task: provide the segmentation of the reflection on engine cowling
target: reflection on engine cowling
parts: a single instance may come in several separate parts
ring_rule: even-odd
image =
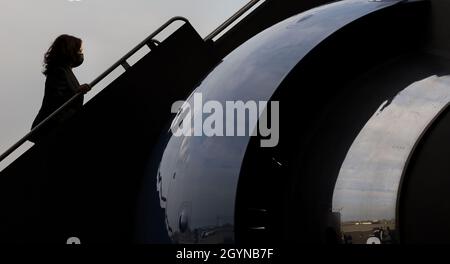
[[[333,212],[340,217],[340,229],[342,242],[348,244],[386,244],[399,242],[397,220],[397,202],[401,180],[409,159],[417,143],[436,117],[447,107],[450,101],[450,76],[441,77],[433,76],[408,86],[392,99],[384,102],[366,124],[352,144],[341,167],[334,191],[333,198]]]

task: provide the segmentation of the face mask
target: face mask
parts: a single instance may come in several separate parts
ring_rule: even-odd
[[[75,68],[76,67],[80,66],[84,61],[84,54],[80,53],[82,54],[77,54],[77,58],[75,62],[74,62],[72,66]]]

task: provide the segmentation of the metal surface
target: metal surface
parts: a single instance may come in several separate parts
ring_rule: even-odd
[[[161,207],[165,210],[168,233],[173,242],[198,243],[229,243],[234,241],[235,196],[242,163],[250,137],[246,136],[236,137],[174,136],[168,131],[168,144],[161,150],[157,187],[159,194]],[[225,101],[268,101],[292,69],[314,48],[343,27],[369,14],[394,5],[402,1],[374,2],[352,0],[339,2],[317,8],[292,17],[264,31],[242,45],[223,60],[203,81],[193,93],[203,93],[204,101],[215,100],[225,105]],[[187,230],[179,230],[179,220],[181,216],[190,220]],[[187,211],[183,209],[186,202],[190,205],[189,216],[185,215]],[[204,239],[200,234],[208,232],[208,239]],[[173,123],[181,122],[182,118],[177,116]],[[193,95],[186,101],[192,105]]]
[[[207,36],[205,37],[205,41],[210,40],[211,40],[222,32],[229,26],[243,15],[253,7],[260,2],[266,0],[252,0],[248,3],[232,16],[223,23],[216,29]]]
[[[411,156],[417,144],[425,133],[450,102],[450,76],[441,77],[433,76],[413,84],[406,88],[392,99],[384,102],[368,121],[355,140],[348,152],[340,171],[334,192],[333,201],[333,211],[340,214],[342,235],[344,242],[356,244],[361,243],[371,243],[376,236],[383,243],[398,243],[397,206],[402,178]]]

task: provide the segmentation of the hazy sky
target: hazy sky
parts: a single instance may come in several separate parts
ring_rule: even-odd
[[[126,0],[0,0],[0,35],[2,40],[0,54],[0,154],[28,132],[32,123],[41,105],[44,90],[45,76],[41,74],[43,55],[57,35],[67,33],[82,38],[85,56],[85,63],[74,71],[80,83],[89,83],[116,61],[171,17],[180,15],[187,17],[203,37],[209,33],[245,4],[248,0]],[[22,151],[33,144],[30,143],[23,146]],[[95,91],[86,97],[87,100],[94,95]],[[6,164],[0,163],[0,170]]]

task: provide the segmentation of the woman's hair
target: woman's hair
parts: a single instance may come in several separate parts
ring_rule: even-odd
[[[56,39],[45,54],[43,66],[44,66],[43,74],[47,75],[50,69],[59,66],[65,66],[70,65],[77,60],[77,54],[80,49],[82,44],[82,40],[73,36],[64,34],[56,38]]]

